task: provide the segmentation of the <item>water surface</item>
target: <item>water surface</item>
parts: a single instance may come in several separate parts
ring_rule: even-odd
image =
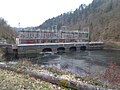
[[[108,65],[110,62],[114,62],[115,63],[119,66],[120,66],[120,51],[114,50],[99,50],[89,51],[85,50],[87,51],[73,52],[65,53],[61,55],[56,55],[58,54],[47,56],[41,57],[37,59],[36,60],[35,62],[41,65],[54,66],[58,68],[61,68],[72,72],[77,74],[81,74],[81,75],[86,73],[89,69],[90,70],[94,72],[99,69],[99,70],[104,71],[104,70]]]

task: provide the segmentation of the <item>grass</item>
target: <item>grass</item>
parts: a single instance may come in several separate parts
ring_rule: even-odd
[[[31,77],[27,75],[18,74],[14,72],[6,70],[0,69],[0,90],[62,90],[60,89],[65,90],[72,90],[70,89],[69,89],[57,86],[47,82],[43,81],[39,79],[35,79],[34,77]]]
[[[37,79],[33,77],[31,77],[28,75],[19,74],[19,73],[11,71],[0,69],[0,90],[25,90],[23,89],[28,90],[73,90],[71,89],[62,87],[61,85],[61,87],[50,83],[48,82],[42,81],[44,80]],[[46,72],[48,71],[46,70],[45,70],[37,65],[33,65],[30,61],[25,60],[22,60],[18,61],[18,63],[14,65],[11,65],[11,67],[15,67],[19,69],[25,70],[29,70],[37,72],[41,71]]]
[[[23,75],[15,73],[14,72],[0,69],[0,83],[1,81],[0,86],[0,90],[16,90],[20,89],[21,90],[25,89],[29,90],[27,89],[32,90],[41,90],[39,89],[48,90],[52,90],[52,87],[47,84],[47,82],[44,82],[40,80],[37,80],[33,78],[26,75]]]
[[[107,88],[109,88],[109,85],[106,84],[101,82],[100,79],[103,79],[109,82],[113,86],[110,86],[111,89],[111,87],[115,88],[117,87],[115,86],[116,84],[118,89],[120,87],[119,84],[120,86],[120,81],[119,81],[115,79],[117,78],[116,77],[119,79],[120,80],[120,75],[119,73],[120,69],[117,68],[116,64],[112,63],[109,64],[107,69],[106,69],[105,73],[99,73],[98,73],[94,75],[94,73],[90,72],[89,71],[89,75],[84,77],[77,77],[73,74],[69,72],[55,68],[45,67],[41,67],[36,64],[32,64],[30,61],[24,60],[19,60],[17,64],[13,65],[11,65],[11,67],[15,67],[21,70],[29,70],[35,72],[47,72],[55,74],[58,77],[62,77],[63,75],[64,79],[66,79],[74,81],[83,81],[81,82],[91,84],[93,85],[102,87]],[[50,83],[48,82],[43,81],[39,79],[37,79],[33,77],[31,77],[27,75],[20,74],[16,72],[9,71],[0,69],[0,90],[24,90],[22,89],[31,90],[71,90],[73,89],[65,88],[61,87]],[[115,82],[113,83],[110,82],[113,80],[116,80]],[[64,82],[60,82],[64,84],[63,87],[65,84]],[[115,77],[114,79],[114,76],[117,76]],[[99,72],[99,68],[98,71]],[[111,77],[112,75],[113,77]],[[116,87],[113,87],[114,86]]]

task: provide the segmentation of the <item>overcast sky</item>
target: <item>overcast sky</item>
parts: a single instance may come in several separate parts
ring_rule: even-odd
[[[37,26],[41,24],[46,20],[53,17],[57,16],[63,13],[68,12],[72,10],[73,11],[81,5],[79,4],[83,4],[83,3],[87,5],[93,1],[91,0],[0,0],[0,17],[4,18],[10,26],[14,27],[18,27],[18,23],[20,22],[20,26],[22,27]]]

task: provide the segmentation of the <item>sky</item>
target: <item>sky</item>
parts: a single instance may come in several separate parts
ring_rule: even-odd
[[[93,1],[91,0],[0,0],[0,17],[4,18],[10,26],[15,27],[25,27],[38,26],[47,20],[47,19],[58,16],[58,15],[71,11],[73,11],[81,5],[79,4],[85,4],[87,5]],[[18,24],[20,21],[20,25]]]

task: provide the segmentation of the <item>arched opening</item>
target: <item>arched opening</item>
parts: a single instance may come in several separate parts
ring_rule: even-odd
[[[64,53],[65,52],[65,48],[64,47],[60,47],[58,48],[57,49],[57,53]]]
[[[76,47],[71,47],[70,46],[69,51],[73,51],[72,52],[77,50]]]
[[[52,52],[52,49],[50,48],[45,48],[41,51],[44,52]]]
[[[80,50],[86,50],[86,46],[82,46],[81,45]]]

